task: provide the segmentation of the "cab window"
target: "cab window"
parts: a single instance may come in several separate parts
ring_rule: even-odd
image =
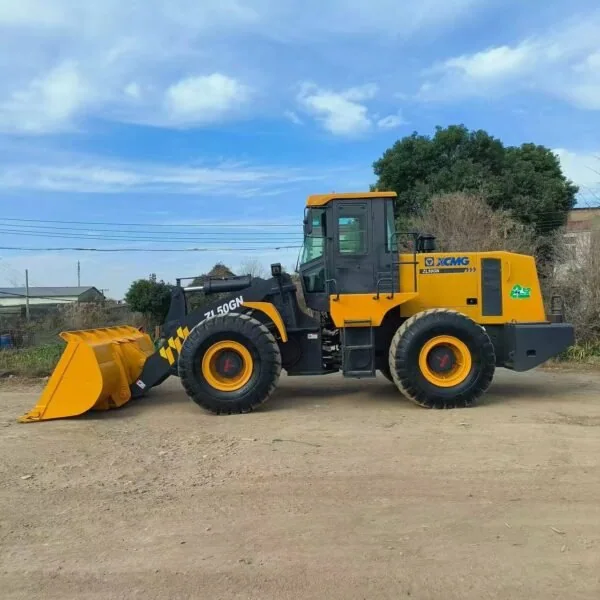
[[[367,250],[367,228],[366,215],[362,212],[361,214],[340,216],[338,219],[338,250],[340,254],[364,254]]]
[[[312,226],[312,230],[310,234],[305,236],[303,245],[302,258],[301,263],[307,263],[322,257],[324,252],[325,224],[325,209],[312,209],[309,213],[308,217],[311,221]]]

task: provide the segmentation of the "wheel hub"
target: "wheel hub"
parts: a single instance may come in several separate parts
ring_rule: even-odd
[[[225,340],[216,343],[209,347],[203,356],[201,368],[203,376],[208,384],[215,389],[222,392],[233,392],[239,390],[250,381],[254,367],[254,361],[248,349],[242,344],[233,340]]]
[[[215,370],[220,376],[228,379],[232,379],[239,375],[243,367],[243,361],[239,354],[230,350],[226,350],[219,353],[215,361]]]
[[[419,356],[419,364],[422,375],[428,382],[438,387],[449,388],[459,385],[467,379],[472,368],[472,360],[471,353],[466,344],[454,336],[446,335],[440,335],[428,340],[421,349]]]
[[[451,348],[447,346],[437,346],[430,351],[427,360],[429,368],[434,372],[442,374],[451,372],[454,368],[456,364],[456,360],[455,355]]]

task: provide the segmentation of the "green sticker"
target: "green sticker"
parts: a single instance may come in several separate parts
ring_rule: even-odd
[[[516,299],[529,299],[531,296],[531,288],[523,287],[517,284],[512,289],[510,293],[511,298]]]

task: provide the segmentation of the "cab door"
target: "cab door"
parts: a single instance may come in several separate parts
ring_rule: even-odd
[[[329,308],[329,299],[326,269],[327,227],[327,215],[329,211],[325,208],[314,208],[307,211],[307,218],[311,225],[307,228],[305,222],[305,236],[298,269],[301,279],[301,283],[306,304],[311,310],[327,312]]]
[[[373,251],[373,223],[369,201],[339,201],[334,201],[332,241],[331,246],[331,270],[332,276],[335,281],[330,291],[332,293],[348,294],[371,293],[375,291],[375,269]]]

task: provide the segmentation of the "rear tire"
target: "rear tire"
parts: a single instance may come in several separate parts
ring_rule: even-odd
[[[215,414],[233,414],[250,412],[267,400],[275,388],[281,372],[281,356],[277,342],[266,326],[248,315],[235,313],[207,319],[196,326],[184,342],[179,358],[178,366],[180,379],[187,394],[198,405]]]
[[[496,359],[493,344],[484,329],[468,317],[455,311],[444,309],[434,309],[421,312],[404,322],[393,337],[389,352],[389,364],[393,379],[398,388],[408,399],[422,407],[443,409],[471,407],[490,386],[495,372]]]

